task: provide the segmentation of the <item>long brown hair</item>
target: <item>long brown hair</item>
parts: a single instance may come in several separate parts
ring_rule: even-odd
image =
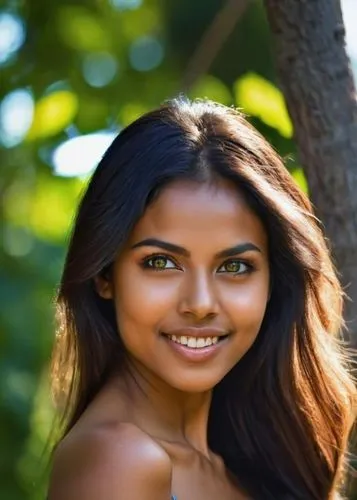
[[[118,135],[97,167],[79,207],[58,294],[59,334],[54,354],[53,379],[64,399],[64,435],[70,430],[107,380],[114,367],[124,361],[125,353],[116,324],[113,305],[97,296],[93,284],[94,277],[108,269],[137,221],[151,202],[170,181],[183,178],[203,182],[219,178],[230,179],[244,195],[249,205],[261,219],[268,233],[272,282],[271,295],[261,329],[253,346],[242,359],[214,389],[209,421],[208,438],[211,448],[223,457],[226,464],[249,494],[256,500],[330,500],[342,486],[345,470],[348,439],[355,413],[355,392],[348,359],[341,341],[343,295],[320,224],[314,215],[309,200],[297,186],[275,151],[238,111],[207,101],[190,101],[180,97],[141,117]]]

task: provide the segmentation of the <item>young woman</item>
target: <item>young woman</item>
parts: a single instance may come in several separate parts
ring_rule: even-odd
[[[91,180],[79,208],[61,282],[58,299],[60,329],[55,354],[54,377],[65,400],[65,435],[56,449],[48,500],[243,500],[325,500],[336,498],[343,485],[347,443],[355,412],[355,392],[346,355],[340,347],[342,294],[320,225],[306,196],[301,192],[270,145],[237,111],[209,102],[177,99],[145,115],[121,132],[105,154]]]

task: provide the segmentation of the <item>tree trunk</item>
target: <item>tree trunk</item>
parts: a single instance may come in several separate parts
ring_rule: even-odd
[[[345,35],[340,0],[264,0],[273,39],[277,69],[281,85],[294,126],[296,141],[300,160],[307,176],[311,200],[315,207],[317,215],[323,222],[345,290],[351,300],[345,303],[345,318],[350,331],[351,344],[357,348],[357,108],[356,93],[349,61],[345,48]]]

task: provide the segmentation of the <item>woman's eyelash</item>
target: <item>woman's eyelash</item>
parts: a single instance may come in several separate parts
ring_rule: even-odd
[[[144,269],[148,269],[156,271],[160,271],[170,269],[179,268],[179,267],[173,258],[163,254],[152,254],[142,259],[141,264]],[[156,267],[152,265],[150,265],[150,261],[159,260],[165,261],[165,262],[169,261],[174,264],[173,266],[168,268],[166,267]]]
[[[242,259],[230,259],[226,261],[217,269],[220,269],[225,266],[232,264],[238,263],[239,266],[243,265],[247,267],[247,270],[243,272],[233,271],[228,271],[227,274],[238,275],[248,274],[254,271],[255,270],[255,266],[250,262],[246,260]]]
[[[175,259],[170,256],[163,254],[152,254],[142,259],[141,265],[144,269],[148,269],[156,271],[162,271],[170,269],[180,269],[180,266],[176,263]],[[238,275],[249,274],[255,270],[255,266],[250,262],[246,260],[240,259],[229,259],[221,264],[218,268],[219,269],[225,266],[236,263],[240,266],[244,265],[247,269],[242,272],[232,270],[230,271],[218,271],[219,273],[224,274]],[[161,261],[161,265],[157,266],[150,264],[150,261]],[[169,261],[172,265],[166,268],[166,266]]]

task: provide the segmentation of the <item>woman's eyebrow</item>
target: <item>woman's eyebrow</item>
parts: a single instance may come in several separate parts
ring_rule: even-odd
[[[254,244],[250,242],[246,242],[244,243],[238,244],[234,246],[221,251],[217,254],[216,255],[217,258],[225,258],[230,257],[241,254],[248,251],[255,251],[261,253],[261,249],[257,246]]]
[[[181,246],[161,240],[153,238],[149,238],[141,241],[135,244],[130,248],[134,249],[140,247],[146,246],[155,247],[161,248],[167,251],[187,257],[190,257],[190,253],[188,250]],[[215,255],[215,258],[225,258],[234,256],[238,255],[247,251],[252,251],[261,252],[260,248],[254,244],[250,242],[244,242],[223,250],[219,252]]]

